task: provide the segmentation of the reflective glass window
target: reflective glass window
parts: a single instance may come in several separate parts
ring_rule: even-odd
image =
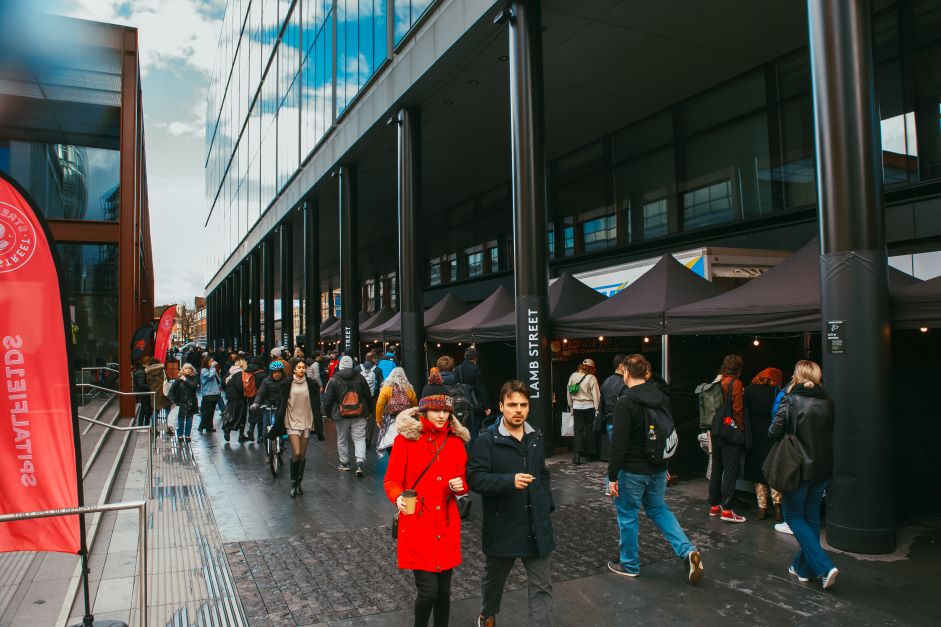
[[[397,46],[435,0],[394,0],[394,42]]]
[[[118,267],[118,246],[113,244],[91,244],[59,243],[58,248],[64,269],[64,280],[68,312],[72,326],[73,352],[76,367],[98,366],[118,361],[118,301],[117,297]]]
[[[726,180],[684,193],[682,197],[683,207],[684,228],[689,229],[701,228],[730,221],[732,220],[732,208],[733,204],[731,182]]]
[[[643,226],[644,238],[648,239],[663,236],[668,233],[668,204],[665,198],[643,203]]]
[[[440,285],[442,281],[441,272],[441,267],[440,263],[436,260],[430,264],[430,285],[435,286]]]
[[[614,166],[615,195],[618,204],[625,212],[629,220],[635,221],[634,213],[642,210],[642,224],[633,224],[643,232],[643,238],[667,235],[669,200],[675,193],[675,175],[674,150],[670,147]],[[662,199],[664,203],[663,224],[655,227],[648,225],[646,205],[656,203]]]
[[[484,271],[483,255],[482,251],[467,253],[467,272],[469,278],[477,277],[482,275]]]
[[[616,244],[617,242],[617,222],[616,215],[604,215],[585,220],[581,223],[584,248],[584,252],[590,252],[603,249]]]
[[[300,95],[301,121],[301,158],[305,160],[333,123],[332,36],[333,11],[331,2],[304,2],[307,14],[303,23],[302,47],[305,51],[306,57],[302,65]]]
[[[492,246],[488,248],[489,259],[490,265],[490,272],[496,272],[500,271],[499,254],[499,249],[495,242]]]
[[[343,111],[374,73],[386,56],[387,48],[386,17],[386,0],[338,0],[337,5],[337,40],[336,44],[337,104],[338,113]]]
[[[120,151],[69,145],[16,141],[0,142],[0,168],[20,183],[29,193],[47,218],[85,220],[118,221],[119,215]]]

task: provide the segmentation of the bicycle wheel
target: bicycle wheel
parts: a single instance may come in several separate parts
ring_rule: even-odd
[[[279,473],[282,466],[281,452],[279,447],[276,446],[275,449],[269,459],[270,467],[272,475],[276,477]]]

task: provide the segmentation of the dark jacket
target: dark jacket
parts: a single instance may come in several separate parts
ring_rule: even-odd
[[[779,406],[776,415],[769,428],[769,437],[776,440],[782,437],[788,429],[794,430],[792,421],[796,421],[796,435],[803,448],[804,458],[801,475],[802,480],[816,483],[831,479],[833,472],[833,444],[834,410],[832,401],[826,391],[820,386],[808,387],[797,385],[784,397]]]
[[[644,383],[628,388],[615,407],[608,476],[610,481],[616,481],[620,470],[631,474],[648,475],[659,473],[667,470],[667,463],[652,464],[642,450],[646,433],[646,407],[663,407],[671,411],[670,401],[655,383],[648,381]]]
[[[526,431],[521,442],[501,429],[502,419],[480,432],[472,448],[467,467],[468,486],[483,497],[483,553],[489,556],[506,558],[548,556],[555,547],[550,513],[555,510],[550,488],[550,476],[545,464],[544,438],[542,432],[526,424]],[[516,473],[528,473],[536,478],[525,490],[517,490],[515,486]]]
[[[144,367],[140,366],[135,369],[132,375],[133,392],[147,392],[151,391],[148,382],[147,374]],[[139,400],[145,399],[150,400],[150,396],[141,395],[136,398]]]
[[[244,401],[242,377],[241,378],[242,371],[239,371],[233,374],[227,374],[226,377],[224,387],[227,403],[240,403]]]
[[[368,384],[365,379],[351,368],[340,370],[336,370],[326,386],[323,397],[323,407],[331,419],[336,420],[350,417],[341,417],[339,407],[343,397],[349,387],[353,386],[363,405],[362,415],[357,417],[369,417],[374,407],[370,401],[372,397]]]
[[[197,394],[198,386],[198,380],[196,376],[175,379],[171,384],[168,397],[172,403],[179,406],[181,415],[189,416],[195,414],[198,408]]]
[[[752,384],[744,389],[744,398],[746,425],[746,447],[749,451],[746,459],[745,472],[745,479],[763,483],[767,483],[763,475],[761,468],[770,450],[771,442],[768,432],[772,419],[772,407],[778,390],[776,386]]]
[[[478,366],[469,360],[465,360],[454,369],[459,382],[469,385],[474,390],[478,406],[477,411],[481,416],[486,409],[491,407],[486,386],[480,370]]]
[[[272,429],[268,432],[267,437],[272,439],[286,434],[285,418],[287,409],[287,402],[284,402],[290,394],[290,388],[293,378],[292,376],[284,376],[281,381],[275,381],[270,376],[263,381],[266,390],[259,389],[256,395],[255,403],[259,404],[267,398],[270,404],[274,394],[278,395],[279,400],[275,423]],[[320,388],[313,379],[306,379],[313,417],[313,425],[314,431],[319,433],[322,428],[321,423],[322,419],[319,398]]]
[[[287,388],[283,385],[286,379],[289,381],[291,377],[283,375],[280,381],[277,381],[269,374],[257,387],[256,395],[252,404],[259,405],[267,404],[279,409],[283,404],[283,391]]]
[[[602,383],[601,390],[602,402],[601,409],[602,417],[607,424],[612,424],[614,417],[614,409],[619,399],[624,393],[628,389],[624,382],[623,376],[616,373],[611,375]]]

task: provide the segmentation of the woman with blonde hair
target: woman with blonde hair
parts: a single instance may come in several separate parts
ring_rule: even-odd
[[[820,544],[820,507],[829,481],[833,474],[833,440],[834,410],[832,400],[822,386],[822,374],[820,366],[813,361],[801,360],[795,366],[794,375],[779,406],[768,433],[774,441],[789,433],[795,434],[803,450],[803,463],[801,469],[801,481],[797,488],[783,494],[783,517],[801,546],[787,571],[803,583],[817,577],[825,590],[835,585],[838,572]]]
[[[600,386],[595,375],[595,362],[591,359],[585,359],[570,377],[567,383],[566,391],[568,406],[572,412],[574,421],[574,464],[578,465],[590,460],[592,455],[598,455],[598,439],[594,429],[595,420],[599,413],[601,404]]]
[[[396,433],[394,425],[396,418],[401,412],[418,405],[418,401],[415,390],[409,381],[403,367],[395,367],[383,381],[378,394],[376,405],[375,418],[379,433],[377,448],[377,453],[381,460],[393,443]]]

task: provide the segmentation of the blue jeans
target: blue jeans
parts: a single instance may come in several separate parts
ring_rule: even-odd
[[[810,481],[802,481],[794,491],[783,494],[782,502],[784,518],[801,547],[795,556],[792,565],[798,576],[809,578],[824,576],[835,566],[820,545],[820,511],[822,499],[829,481],[814,483]]]
[[[666,471],[651,475],[630,474],[621,469],[618,476],[618,495],[615,499],[615,503],[620,534],[619,546],[620,564],[629,573],[639,573],[640,563],[638,553],[638,513],[642,504],[647,516],[661,531],[678,557],[684,558],[695,549],[681,528],[676,518],[663,500],[666,486]]]
[[[177,426],[177,437],[190,437],[192,428],[193,418],[192,414],[187,415],[186,416],[182,410],[178,413]]]

